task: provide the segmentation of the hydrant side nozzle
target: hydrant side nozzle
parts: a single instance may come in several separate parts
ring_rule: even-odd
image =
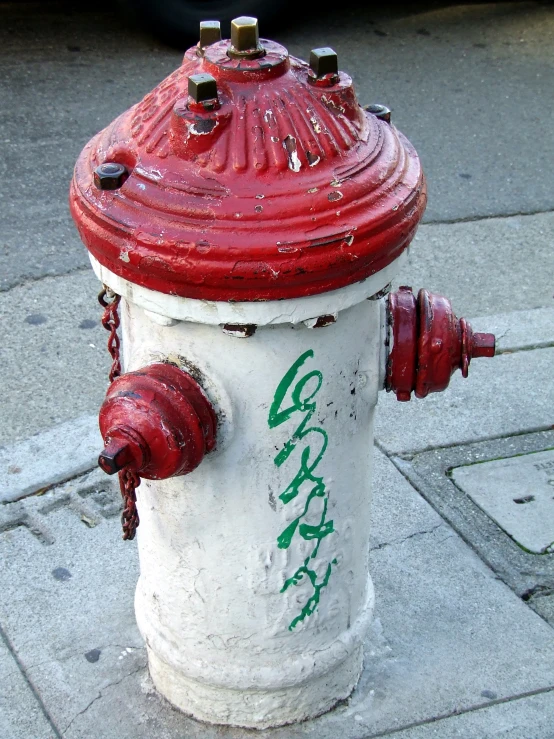
[[[388,321],[391,327],[392,346],[387,363],[386,376],[386,391],[394,390],[399,401],[406,402],[411,399],[411,393],[415,386],[416,378],[417,319],[417,305],[411,287],[401,286],[397,292],[389,294],[387,302],[388,308]]]
[[[100,430],[107,446],[99,457],[99,466],[110,475],[129,465],[145,479],[163,479],[192,472],[215,446],[217,420],[210,402],[198,384],[191,376],[172,365],[156,363],[136,371],[124,374],[114,380],[108,391],[99,416]]]
[[[105,447],[98,457],[98,463],[102,470],[108,474],[112,475],[128,466],[132,466],[135,470],[139,471],[149,463],[150,456],[147,442],[139,432],[127,425],[116,425],[105,437]]]
[[[473,333],[473,342],[472,357],[493,357],[495,354],[496,347],[494,335],[489,333]]]
[[[473,357],[493,357],[495,352],[495,336],[487,333],[473,333],[470,324],[463,318],[459,319],[454,315],[450,301],[446,298],[421,289],[416,299],[410,288],[403,287],[388,296],[389,322],[391,326],[392,344],[387,365],[386,390],[394,391],[399,401],[409,400],[413,391],[418,398],[423,398],[432,392],[441,392],[448,386],[451,376],[457,369],[461,369],[463,377],[467,377],[470,362]]]
[[[111,439],[98,457],[98,464],[104,472],[110,475],[114,474],[123,468],[132,461],[129,445],[116,439]]]

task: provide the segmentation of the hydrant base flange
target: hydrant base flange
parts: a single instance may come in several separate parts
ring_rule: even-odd
[[[333,667],[332,671],[303,685],[284,688],[272,691],[264,690],[235,690],[188,679],[180,672],[162,660],[151,650],[147,649],[150,674],[156,688],[172,705],[198,720],[216,724],[263,730],[314,718],[334,708],[339,702],[348,698],[356,687],[363,667],[363,646],[359,646],[344,662]]]

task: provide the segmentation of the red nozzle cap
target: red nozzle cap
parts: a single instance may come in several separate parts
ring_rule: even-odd
[[[99,466],[110,475],[129,465],[142,477],[149,479],[162,479],[190,472],[198,466],[206,453],[214,449],[216,434],[216,418],[212,407],[199,385],[191,376],[172,365],[157,363],[135,372],[127,373],[115,379],[110,387],[100,412],[100,429],[106,445],[99,457]]]
[[[488,333],[474,333],[473,338],[472,357],[493,357],[495,354],[495,335]]]
[[[426,397],[430,392],[440,392],[448,386],[451,376],[456,369],[461,369],[463,377],[467,377],[470,360],[474,357],[493,357],[495,352],[495,336],[487,333],[473,333],[470,324],[463,318],[459,319],[454,315],[450,301],[442,296],[420,290],[416,300],[410,287],[402,287],[396,292],[389,295],[388,304],[389,318],[392,328],[392,344],[387,367],[386,389],[394,391],[399,401],[409,401],[413,390],[418,398]]]

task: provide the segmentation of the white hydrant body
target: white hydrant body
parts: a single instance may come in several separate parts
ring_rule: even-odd
[[[368,568],[373,422],[378,389],[384,384],[384,301],[367,299],[386,286],[397,265],[357,285],[317,297],[316,307],[310,298],[245,306],[213,305],[154,293],[126,283],[95,263],[99,279],[126,298],[121,311],[125,371],[133,371],[155,362],[170,361],[195,376],[212,402],[219,420],[217,449],[191,474],[159,481],[144,480],[136,492],[141,523],[138,537],[141,573],[136,594],[136,618],[148,648],[150,672],[156,686],[177,708],[206,721],[261,728],[293,722],[321,714],[352,692],[362,669],[362,644],[372,616],[374,595]],[[225,334],[218,323],[235,323],[244,307],[257,320],[255,333],[247,338]],[[323,315],[336,314],[336,322],[321,328],[309,328],[314,306]],[[194,312],[195,322],[174,319]]]
[[[150,672],[157,689],[174,705],[202,721],[258,728],[282,725],[319,715],[350,695],[362,671],[362,645],[373,613],[374,594],[368,567],[373,430],[373,416],[380,388],[395,392],[399,401],[445,389],[457,367],[466,375],[471,357],[494,354],[494,336],[473,333],[465,319],[456,319],[447,300],[421,289],[417,297],[406,286],[387,294],[427,204],[425,181],[415,149],[392,125],[387,107],[359,105],[350,76],[338,70],[336,54],[329,47],[311,51],[309,66],[272,41],[259,40],[255,18],[233,20],[231,41],[219,41],[214,21],[202,26],[199,46],[187,50],[182,66],[87,144],[77,163],[70,193],[71,210],[103,289],[100,299],[112,362],[109,388],[98,419],[105,446],[98,463],[109,474],[118,473],[123,500],[123,539],[138,537],[140,576],[136,593],[136,619],[147,646]],[[122,362],[118,335],[121,320]]]

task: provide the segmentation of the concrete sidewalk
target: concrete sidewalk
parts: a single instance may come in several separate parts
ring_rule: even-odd
[[[0,739],[309,739],[369,739],[388,735],[403,739],[554,739],[554,217],[549,154],[552,150],[552,14],[547,6],[528,2],[428,8],[416,12],[339,9],[284,34],[282,41],[297,55],[324,43],[336,48],[355,77],[360,100],[391,103],[395,121],[419,149],[430,183],[430,207],[397,283],[447,294],[458,316],[468,316],[475,329],[498,334],[498,357],[473,362],[468,381],[456,376],[447,392],[405,404],[382,392],[377,410],[371,565],[378,605],[366,643],[364,675],[350,699],[317,720],[262,733],[199,724],[173,709],[153,689],[132,605],[138,572],[137,545],[120,540],[120,496],[112,480],[93,468],[100,441],[95,418],[106,388],[109,358],[96,300],[98,286],[68,216],[65,200],[72,162],[87,139],[176,67],[181,55],[133,33],[105,10],[51,12],[45,5],[2,6],[0,64],[6,73],[0,85],[15,107],[5,112],[0,211],[4,223],[0,304],[3,334],[0,350],[3,396],[0,450]]]
[[[299,725],[258,733],[269,739],[316,736],[356,739],[393,735],[407,739],[504,736],[516,738],[553,739],[554,730],[554,554],[527,552],[476,503],[473,489],[460,487],[456,470],[486,470],[485,460],[508,459],[521,465],[554,460],[552,365],[554,358],[554,322],[551,308],[538,309],[475,319],[474,324],[484,330],[501,328],[498,357],[473,363],[468,382],[456,377],[447,393],[403,405],[384,395],[378,407],[376,433],[376,475],[373,504],[372,569],[377,599],[376,617],[366,643],[365,670],[353,697],[325,716]],[[136,547],[119,539],[119,494],[110,478],[95,470],[43,492],[49,481],[39,475],[34,481],[39,494],[29,495],[34,474],[60,445],[55,429],[2,450],[2,486],[21,475],[24,490],[11,481],[9,500],[0,507],[0,617],[4,646],[0,652],[1,700],[0,736],[11,739],[53,737],[122,739],[160,737],[245,738],[253,732],[203,725],[177,712],[155,693],[147,672],[145,650],[134,620],[133,593],[138,575]],[[66,423],[61,432],[68,438],[86,437],[91,442],[65,450],[73,466],[93,467],[94,416]],[[534,503],[523,506],[510,500],[516,535],[520,513],[532,514]],[[551,482],[552,473],[532,482],[535,497]],[[484,475],[488,492],[494,496],[496,478]],[[52,482],[58,482],[64,470],[56,469]],[[33,444],[37,454],[29,461],[29,444]]]

